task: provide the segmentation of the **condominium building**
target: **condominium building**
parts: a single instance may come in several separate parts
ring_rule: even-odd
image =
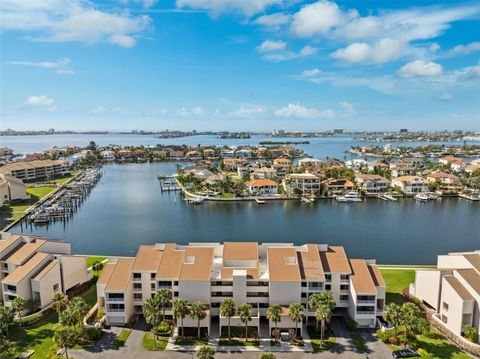
[[[437,269],[420,269],[416,270],[416,274],[415,283],[411,284],[410,289],[410,293],[435,310],[435,316],[440,324],[444,326],[457,336],[462,336],[465,325],[470,325],[480,331],[480,251],[473,252],[453,253],[437,256]]]
[[[269,243],[259,244],[255,242],[228,242],[224,243],[191,243],[187,245],[168,244],[142,245],[134,258],[124,258],[108,263],[97,283],[98,306],[105,310],[108,325],[124,325],[136,314],[141,314],[144,301],[152,296],[161,288],[171,289],[173,300],[184,297],[190,304],[196,301],[202,301],[208,308],[207,316],[200,326],[209,333],[212,325],[218,325],[220,330],[227,325],[227,319],[220,316],[220,303],[229,297],[239,306],[247,302],[252,305],[252,320],[249,325],[258,329],[262,322],[273,328],[273,323],[268,323],[266,312],[270,304],[280,304],[284,309],[279,327],[286,330],[294,328],[295,324],[288,318],[288,305],[300,302],[306,309],[305,321],[314,321],[314,312],[308,308],[308,299],[312,294],[324,291],[331,291],[336,301],[335,315],[344,315],[356,320],[361,327],[375,327],[377,317],[383,316],[385,300],[385,285],[381,275],[374,262],[362,259],[350,260],[342,247],[313,244],[297,246],[290,243]],[[183,326],[196,328],[197,322],[187,316]],[[242,325],[236,316],[230,319],[233,326]],[[172,311],[170,306],[165,313],[171,317]],[[303,325],[299,325],[300,334]]]
[[[71,167],[68,161],[64,160],[41,160],[37,161],[19,162],[8,164],[0,168],[0,174],[2,174],[25,180],[31,180],[62,176],[67,175],[71,173]]]
[[[18,234],[1,233],[0,244],[0,294],[1,300],[5,305],[9,305],[18,296],[24,299],[33,301],[38,308],[44,308],[51,303],[56,292],[65,292],[91,279],[91,275],[87,270],[87,262],[85,256],[72,256],[70,243],[47,240],[42,238]]]
[[[30,199],[30,195],[26,191],[26,186],[21,179],[16,178],[8,175],[0,174],[0,207],[4,203],[8,202],[9,203],[14,202],[20,200],[25,200]]]

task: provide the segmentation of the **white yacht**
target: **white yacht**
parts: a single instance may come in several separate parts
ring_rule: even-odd
[[[419,201],[423,201],[425,202],[430,200],[431,199],[427,194],[423,193],[417,193],[414,198],[415,200]]]
[[[342,196],[337,196],[335,199],[340,202],[362,202],[362,198],[359,196],[357,192],[353,191],[351,191]]]

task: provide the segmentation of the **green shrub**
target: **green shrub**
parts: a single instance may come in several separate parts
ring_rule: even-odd
[[[23,327],[29,327],[35,324],[43,319],[47,316],[52,313],[53,309],[48,309],[43,312],[34,314],[28,317],[22,318],[20,319],[15,322],[19,324]]]
[[[105,311],[102,309],[98,310],[97,313],[96,318],[99,319],[103,318],[105,315]]]
[[[425,359],[432,359],[433,357],[433,355],[429,353],[424,349],[418,349],[418,353],[420,356],[420,358]]]
[[[119,349],[120,347],[124,346],[131,332],[131,329],[123,329],[118,336],[114,339],[113,346],[115,349]]]
[[[172,326],[168,323],[166,322],[162,322],[157,326],[156,331],[158,335],[166,334],[170,334],[172,330]]]
[[[479,335],[477,329],[472,326],[468,325],[464,327],[464,335],[466,339],[473,343],[478,343],[479,339]]]
[[[347,330],[350,331],[356,331],[358,328],[358,323],[356,321],[352,320],[348,320],[346,323]]]
[[[383,332],[381,330],[377,330],[376,333],[376,335],[382,342],[387,343],[391,343],[394,336],[394,331],[392,330],[387,330]]]

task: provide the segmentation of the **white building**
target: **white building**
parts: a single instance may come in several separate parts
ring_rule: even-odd
[[[299,166],[316,168],[320,167],[322,163],[321,160],[312,158],[303,158],[298,161],[298,164]]]
[[[278,191],[278,186],[276,182],[270,179],[255,179],[249,181],[245,183],[249,191],[252,196],[272,196],[277,195]]]
[[[114,152],[109,150],[105,150],[100,153],[102,159],[109,161],[113,161],[115,158]]]
[[[355,175],[355,181],[358,187],[363,190],[367,193],[382,193],[387,192],[390,185],[390,181],[383,177],[379,175],[373,174],[360,174]]]
[[[405,194],[413,194],[421,192],[427,192],[429,188],[426,180],[421,177],[415,176],[402,176],[393,179],[391,183],[392,187],[397,187],[401,189]]]
[[[285,179],[284,184],[286,191],[289,195],[294,194],[295,190],[301,191],[302,194],[318,195],[320,191],[320,178],[312,174],[308,173],[302,173],[300,174],[288,174]]]
[[[26,200],[30,199],[30,195],[26,191],[26,186],[21,179],[16,178],[8,175],[0,174],[0,205],[3,203],[9,203],[14,202],[20,200]]]
[[[0,168],[0,174],[2,174],[25,180],[31,180],[42,179],[52,177],[64,176],[71,173],[71,168],[69,162],[65,160],[38,160],[40,161],[18,162],[8,164]]]

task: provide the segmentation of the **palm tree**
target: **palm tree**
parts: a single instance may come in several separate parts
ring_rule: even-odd
[[[192,319],[197,320],[197,338],[200,339],[200,324],[201,320],[205,319],[207,314],[206,312],[207,308],[205,304],[199,301],[197,301],[192,304],[190,311],[190,315]]]
[[[175,319],[180,319],[181,323],[181,329],[182,335],[181,333],[181,338],[183,338],[184,330],[183,325],[183,321],[187,314],[189,313],[188,302],[185,298],[179,298],[173,302],[173,314]]]
[[[12,307],[13,311],[17,314],[20,324],[20,326],[22,325],[21,318],[22,313],[27,309],[29,303],[28,302],[28,301],[23,298],[19,296],[17,296],[12,302]]]
[[[197,354],[197,358],[202,359],[213,359],[215,355],[216,351],[216,349],[215,348],[211,346],[207,346],[203,345],[199,350],[199,351]]]
[[[404,336],[405,345],[407,345],[408,337],[409,332],[414,332],[417,328],[419,316],[420,312],[418,307],[413,303],[403,303],[401,310],[401,323],[404,327],[405,331]]]
[[[9,333],[9,327],[14,321],[14,312],[11,307],[4,306],[3,304],[0,304],[0,334],[4,335],[4,336],[8,337]]]
[[[83,319],[88,312],[89,311],[89,307],[83,298],[79,297],[75,297],[70,300],[70,301],[67,306],[67,310],[71,310],[74,317],[75,317],[76,323],[76,324],[80,325],[81,324]]]
[[[54,334],[54,339],[57,345],[60,347],[64,348],[65,352],[65,358],[68,359],[68,348],[70,348],[74,346],[76,342],[76,340],[77,332],[71,328],[67,327],[62,327],[64,328],[59,328]]]
[[[280,305],[276,304],[271,304],[268,309],[267,312],[267,319],[274,322],[275,324],[275,342],[279,341],[278,340],[278,332],[279,332],[278,328],[278,324],[281,320],[282,308]]]
[[[61,292],[57,292],[54,296],[52,304],[52,308],[56,311],[59,317],[60,317],[60,313],[65,309],[68,303],[68,298],[65,294]]]
[[[166,306],[170,303],[172,298],[172,294],[170,290],[166,288],[162,288],[156,293],[155,297],[158,297],[158,303],[159,303],[162,310],[162,321],[165,321],[165,314]]]
[[[298,323],[302,321],[304,316],[304,308],[301,304],[297,303],[296,303],[289,305],[289,316],[291,320],[295,322],[295,331],[294,338],[292,338],[296,340]]]
[[[308,299],[308,308],[314,311],[316,311],[316,310],[320,304],[320,299],[321,301],[320,294],[321,293],[314,293],[316,294],[312,294]],[[318,333],[319,322],[318,318],[316,321],[316,330]]]
[[[230,325],[231,317],[235,316],[236,308],[235,302],[231,299],[225,299],[221,304],[220,308],[220,312],[222,316],[228,318],[228,339],[229,341],[231,336],[230,333]]]
[[[248,341],[248,324],[252,319],[251,315],[252,305],[247,303],[241,305],[238,309],[238,314],[242,323],[245,324],[245,341]]]
[[[146,299],[142,307],[143,313],[145,319],[148,324],[152,325],[152,332],[154,336],[155,344],[156,347],[157,337],[157,325],[160,319],[161,314],[159,310],[157,301],[154,296],[153,298]]]
[[[391,303],[386,306],[384,315],[386,320],[393,326],[394,326],[394,337],[396,341],[397,335],[397,330],[399,325],[401,325],[402,317],[401,306],[395,303]]]
[[[328,306],[323,303],[322,303],[320,304],[319,304],[315,311],[315,316],[317,320],[317,321],[321,321],[321,340],[322,346],[324,343],[325,320],[331,315],[331,310]]]

